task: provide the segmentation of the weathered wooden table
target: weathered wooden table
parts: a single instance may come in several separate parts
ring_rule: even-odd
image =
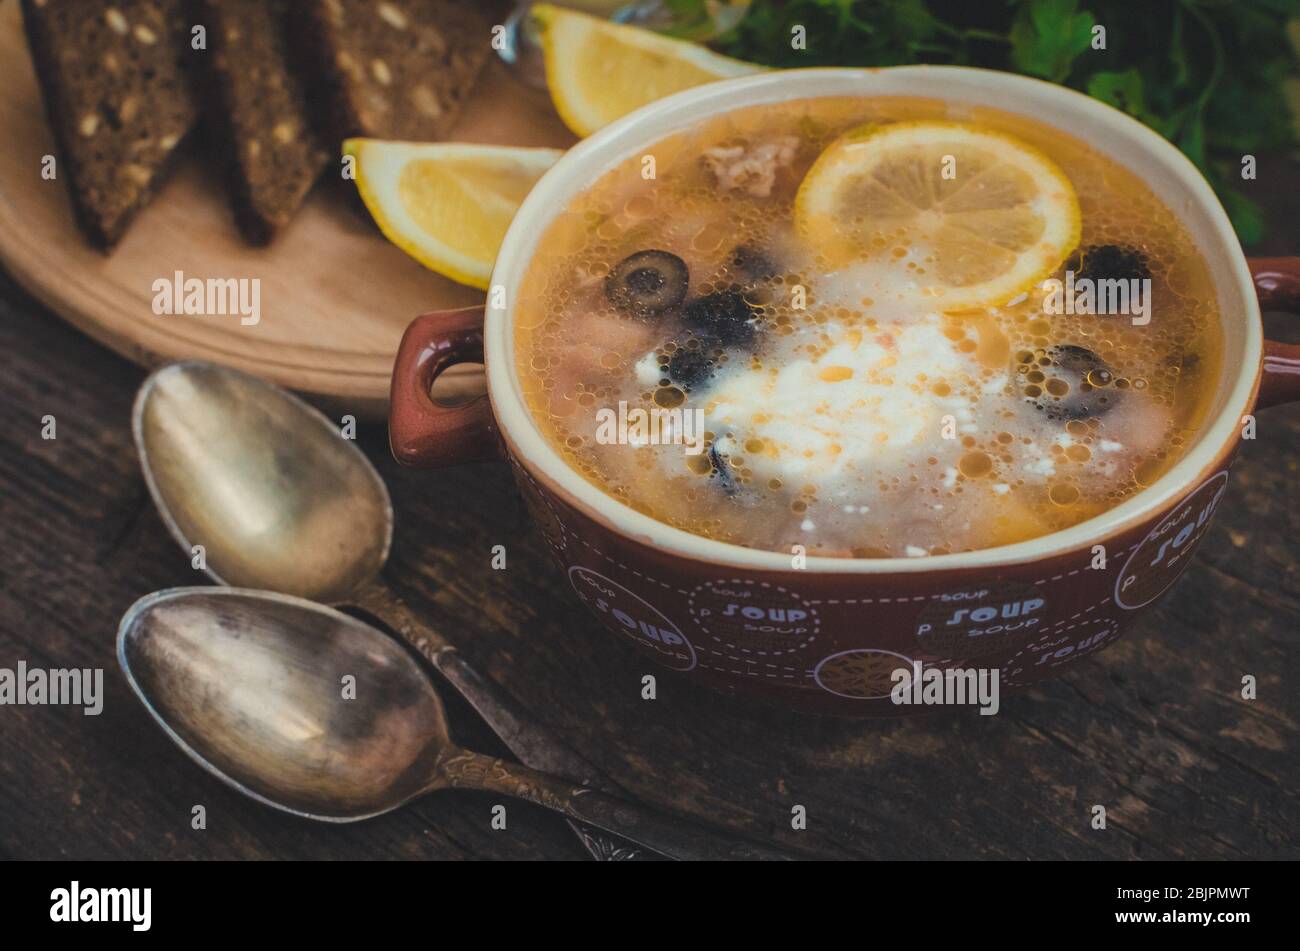
[[[395,548],[386,574],[394,587],[478,667],[630,792],[662,808],[835,857],[968,858],[1297,858],[1300,644],[1300,410],[1292,406],[1261,414],[1257,439],[1246,444],[1215,525],[1172,595],[1121,642],[1048,685],[1006,700],[995,718],[966,713],[895,722],[822,720],[756,709],[662,676],[657,701],[639,699],[644,662],[587,618],[526,519],[508,471],[500,464],[433,473],[402,471],[390,458],[382,425],[363,426],[360,443],[390,484],[398,517]],[[169,586],[206,583],[166,534],[141,480],[128,425],[132,398],[145,373],[62,324],[0,273],[0,667],[103,667],[104,712],[93,718],[72,707],[0,706],[0,858],[579,858],[585,855],[561,820],[530,806],[511,804],[505,831],[492,830],[490,795],[448,792],[360,826],[329,827],[296,820],[245,800],[188,761],[145,715],[116,666],[113,637],[122,612],[141,594]],[[1300,206],[1293,167],[1265,164],[1260,182],[1272,182],[1270,253],[1300,252]],[[470,747],[504,753],[475,715],[447,692],[454,731]],[[1300,319],[1268,319],[1273,336],[1300,341]],[[1258,677],[1259,699],[1240,699],[1241,677]],[[1094,804],[1108,808],[1107,830],[1089,826]],[[790,829],[794,805],[807,808],[807,831]],[[492,570],[491,549],[506,545],[508,569]],[[46,414],[57,419],[57,440],[40,437]],[[206,807],[206,830],[191,828],[192,808]]]

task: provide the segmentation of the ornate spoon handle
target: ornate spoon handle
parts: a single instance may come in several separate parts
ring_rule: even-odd
[[[529,801],[634,842],[670,858],[695,861],[723,860],[792,860],[790,854],[696,826],[684,821],[671,819],[652,809],[499,759],[455,748],[446,751],[438,762],[433,788],[460,788],[490,791]]]
[[[381,581],[375,580],[356,593],[352,600],[371,613],[382,619],[451,683],[518,758],[532,768],[587,786],[613,793],[618,791],[604,780],[593,766],[543,728],[511,699],[472,668],[461,655]],[[570,826],[592,856],[601,861],[645,860],[654,858],[635,845],[570,821]]]

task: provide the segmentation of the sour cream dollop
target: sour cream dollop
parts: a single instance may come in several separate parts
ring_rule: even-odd
[[[810,354],[807,335],[794,335],[757,368],[745,364],[721,372],[706,396],[706,420],[721,452],[744,458],[746,466],[762,477],[827,483],[864,475],[898,472],[911,459],[937,453],[944,445],[944,416],[952,415],[958,429],[974,419],[980,368],[943,333],[942,316],[934,314],[865,329],[830,323],[815,327],[820,344]]]

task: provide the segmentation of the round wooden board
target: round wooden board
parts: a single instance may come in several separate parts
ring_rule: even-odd
[[[55,151],[25,42],[18,0],[0,0],[0,197],[0,260],[18,282],[55,312],[115,350],[144,365],[197,357],[234,366],[371,417],[385,413],[394,352],[406,325],[420,312],[480,303],[483,293],[429,272],[383,238],[350,192],[351,183],[322,181],[289,226],[269,248],[249,248],[237,235],[218,174],[196,155],[187,155],[150,205],[140,213],[117,248],[106,256],[88,247],[75,227],[64,181],[42,179],[42,161]],[[486,68],[451,138],[464,141],[567,148],[575,139],[556,116],[544,91],[518,83],[495,57]],[[179,272],[187,278],[260,278],[260,322],[249,326],[230,316],[166,316],[153,313],[153,282]],[[482,391],[482,370],[465,366],[447,373],[448,394]]]

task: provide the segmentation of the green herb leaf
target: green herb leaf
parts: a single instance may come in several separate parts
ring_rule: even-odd
[[[1063,81],[1069,74],[1077,56],[1090,47],[1094,22],[1092,13],[1077,10],[1077,0],[1028,0],[1020,8],[1011,27],[1012,61],[1021,71],[1057,82]]]
[[[1226,188],[1219,191],[1220,197],[1240,240],[1245,244],[1256,244],[1263,237],[1265,226],[1263,210],[1257,203],[1235,190]]]
[[[1147,113],[1143,91],[1142,76],[1136,68],[1131,68],[1122,72],[1096,72],[1088,79],[1086,89],[1090,95],[1119,109],[1139,119],[1143,119]]]

